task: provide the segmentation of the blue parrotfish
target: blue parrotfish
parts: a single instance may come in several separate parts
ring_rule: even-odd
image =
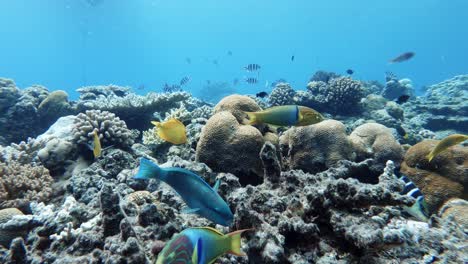
[[[239,256],[246,256],[241,250],[241,233],[250,229],[240,230],[225,235],[213,228],[209,227],[197,227],[195,228],[189,228],[174,236],[165,246],[158,256],[156,264],[183,263],[201,264],[214,263],[217,258],[226,253],[233,254]]]
[[[139,172],[133,177],[136,179],[158,179],[166,183],[174,189],[181,197],[187,205],[188,209],[183,211],[186,213],[194,213],[204,217],[217,224],[228,226],[233,222],[233,215],[228,205],[217,192],[220,182],[218,180],[213,188],[206,183],[200,176],[188,170],[174,167],[166,168],[159,167],[158,165],[145,158],[141,158],[140,163]]]
[[[323,116],[318,112],[313,109],[304,106],[292,105],[285,105],[281,106],[277,106],[266,109],[262,111],[256,112],[245,112],[248,116],[251,125],[256,124],[264,123],[276,126],[304,126],[314,124],[320,122],[324,120]]]
[[[396,174],[400,176],[399,180],[405,183],[405,189],[399,194],[410,196],[417,200],[415,202],[411,207],[405,206],[404,208],[407,213],[421,221],[428,222],[429,214],[428,208],[423,195],[419,188],[406,176],[398,173]]]

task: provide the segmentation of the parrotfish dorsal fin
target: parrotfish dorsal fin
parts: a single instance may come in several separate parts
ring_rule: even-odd
[[[211,227],[194,227],[197,229],[203,229],[208,231],[211,232],[215,233],[220,236],[224,236],[225,235],[216,229]]]

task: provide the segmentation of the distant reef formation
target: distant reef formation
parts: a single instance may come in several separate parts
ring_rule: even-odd
[[[385,84],[361,81],[320,70],[301,91],[286,83],[279,83],[266,98],[230,93],[214,105],[195,98],[189,92],[134,94],[130,88],[113,85],[79,87],[80,99],[72,102],[64,91],[51,91],[37,85],[21,90],[12,80],[0,78],[0,263],[154,263],[165,244],[176,234],[189,227],[208,226],[225,233],[241,229],[252,229],[242,235],[242,250],[247,256],[221,255],[215,263],[295,263],[467,263],[468,224],[467,220],[468,146],[462,143],[448,149],[429,162],[426,156],[445,135],[455,133],[466,133],[468,75],[454,78],[430,87],[425,96],[417,97],[412,94],[407,102],[395,102],[403,94],[409,94],[413,89],[409,80],[389,76]],[[162,166],[186,169],[198,175],[211,187],[219,180],[216,190],[234,214],[234,222],[228,227],[217,225],[195,214],[186,214],[186,204],[170,186],[155,179],[134,180],[142,156]],[[250,125],[245,111],[254,112],[270,107],[291,104],[308,106],[320,111],[327,119],[314,125],[280,128],[266,124]],[[175,118],[185,127],[187,139],[185,144],[174,145],[159,137],[151,121],[164,122]],[[405,192],[410,185],[399,179],[403,174],[424,193],[430,216],[427,222],[406,213],[417,201]],[[100,156],[94,156],[92,147],[97,137],[102,148]]]

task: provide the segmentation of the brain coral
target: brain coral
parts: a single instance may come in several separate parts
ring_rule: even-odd
[[[239,123],[247,122],[246,117],[245,111],[250,111],[254,112],[256,111],[260,111],[261,109],[253,99],[247,96],[240,95],[234,94],[224,98],[216,105],[214,109],[214,113],[218,113],[223,111],[227,111],[231,113],[235,117]]]
[[[275,86],[268,99],[268,104],[269,102],[270,106],[289,105],[294,103],[294,97],[296,93],[295,92],[293,88],[287,83],[280,83]]]
[[[23,165],[14,161],[7,163],[0,163],[0,208],[15,207],[23,207],[31,201],[47,201],[51,195],[52,191],[51,187],[53,180],[47,169],[42,166]]]
[[[314,173],[323,171],[334,165],[340,160],[349,160],[353,158],[352,150],[352,146],[346,135],[346,128],[341,122],[334,120],[326,120],[313,125],[302,127],[294,127],[290,129],[280,138],[282,146],[286,146],[288,153],[286,154],[289,158],[286,163],[289,163],[290,169],[301,169],[305,171]]]
[[[452,147],[437,156],[429,163],[426,156],[436,145],[440,141],[436,140],[425,140],[411,147],[407,152],[401,167],[402,172],[406,174],[421,190],[424,195],[431,211],[434,212],[446,201],[454,197],[467,198],[468,174],[468,147],[459,145]]]
[[[363,160],[369,158],[375,159],[381,165],[385,164],[387,160],[391,160],[395,162],[395,164],[399,165],[403,158],[403,149],[392,134],[391,130],[383,125],[376,123],[366,123],[356,128],[351,134],[349,138],[353,145],[357,155],[357,160]]]
[[[78,114],[75,123],[75,127],[73,131],[74,135],[74,140],[79,144],[87,144],[93,140],[93,131],[96,130],[100,138],[102,147],[114,145],[118,147],[127,148],[131,147],[137,135],[126,127],[126,123],[114,114],[108,111],[94,110],[89,110],[84,113]]]
[[[21,211],[16,208],[8,208],[0,210],[0,245],[6,247],[7,249],[10,245],[10,242],[15,238],[23,235],[25,230],[21,231],[22,230],[12,230],[6,229],[2,227],[1,226],[6,223],[14,217],[14,216],[19,215],[24,215]]]
[[[235,116],[227,111],[223,111],[217,113],[210,118],[202,131],[199,141],[197,145],[196,156],[197,161],[205,163],[213,170],[219,172],[229,172],[236,175],[242,183],[258,183],[263,175],[262,163],[259,157],[260,151],[264,143],[263,137],[259,130],[252,126],[246,125],[240,125]]]

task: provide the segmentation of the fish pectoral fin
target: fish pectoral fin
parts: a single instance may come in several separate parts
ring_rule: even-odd
[[[194,214],[198,212],[199,210],[200,212],[200,208],[192,208],[186,207],[182,209],[181,212],[185,214]]]
[[[216,193],[218,191],[220,183],[220,179],[218,179],[213,187],[213,189]]]

